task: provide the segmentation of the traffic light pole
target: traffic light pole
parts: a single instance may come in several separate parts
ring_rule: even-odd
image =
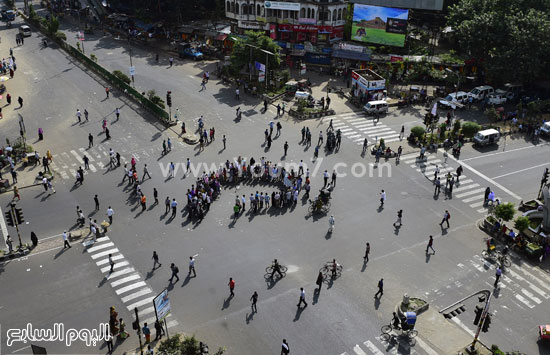
[[[482,328],[486,318],[489,312],[488,313],[491,297],[492,299],[492,294],[491,290],[481,290],[458,301],[446,307],[439,311],[440,314],[453,307],[472,297],[482,294],[486,296],[486,301],[479,323],[478,328],[475,334],[474,339],[471,345],[471,349],[475,349],[475,345],[478,340],[479,334]]]
[[[492,292],[489,292],[489,295],[486,302],[477,330],[475,334],[474,339],[470,347],[471,350],[474,350],[476,344],[478,340],[479,334],[486,320],[489,310],[490,303],[492,296]],[[486,331],[486,329],[483,330]]]
[[[137,334],[137,336],[139,340],[140,347],[140,351],[141,355],[143,355],[143,348],[141,336],[141,330],[139,322],[139,318],[138,311],[137,307],[134,308],[136,320],[135,323],[137,326],[137,330],[136,328]]]
[[[19,248],[22,249],[23,247],[22,241],[21,239],[20,232],[18,226],[19,223],[17,222],[15,210],[15,203],[12,203],[10,212],[17,232],[19,243]]]

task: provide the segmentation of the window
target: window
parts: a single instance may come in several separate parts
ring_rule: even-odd
[[[343,10],[343,14],[342,15],[344,21],[346,18],[347,13],[347,9],[345,7]]]
[[[311,18],[315,19],[315,11],[313,8],[311,11]]]
[[[248,5],[244,4],[240,5],[242,6],[241,9],[242,9],[241,14],[244,15],[248,14]]]
[[[337,10],[335,10],[337,9],[333,10],[332,16],[332,20],[335,21],[338,19],[337,16]]]
[[[249,14],[254,15],[254,5],[250,4],[252,5],[249,5]]]
[[[300,18],[305,18],[306,16],[306,12],[305,8],[301,8],[300,13]]]
[[[231,3],[228,1],[227,0],[226,7],[226,12],[231,12]]]
[[[233,1],[231,4],[231,8],[230,12],[235,13],[235,4]]]
[[[341,7],[338,11],[338,18],[336,19],[341,20],[342,20],[342,10]]]
[[[311,18],[311,10],[309,7],[307,10],[307,18]]]
[[[261,8],[259,4],[258,4],[256,8],[256,16],[261,16]]]
[[[288,15],[289,11],[288,10],[284,10],[283,13],[283,18],[285,19],[289,17],[289,13]]]
[[[240,6],[239,4],[236,4],[235,9],[235,14],[239,14],[239,10]]]

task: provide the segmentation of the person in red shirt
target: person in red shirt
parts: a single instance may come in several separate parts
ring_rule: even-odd
[[[235,281],[231,278],[230,277],[228,285],[230,290],[230,296],[233,297],[234,295]]]

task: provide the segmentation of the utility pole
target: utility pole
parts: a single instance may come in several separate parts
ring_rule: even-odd
[[[140,351],[141,355],[143,355],[143,346],[141,336],[141,330],[139,322],[139,318],[138,311],[137,307],[134,308],[135,313],[135,317],[136,319],[133,324],[133,329],[135,329],[137,333],[137,336],[139,340],[140,347]]]

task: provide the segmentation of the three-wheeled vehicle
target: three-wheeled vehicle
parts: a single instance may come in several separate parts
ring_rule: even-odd
[[[539,335],[541,340],[550,340],[550,325],[540,325],[539,328]]]

